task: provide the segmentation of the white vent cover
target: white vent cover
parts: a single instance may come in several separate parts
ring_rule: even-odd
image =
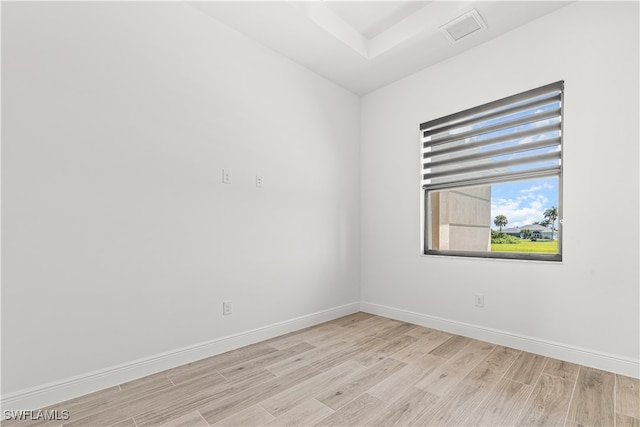
[[[469,35],[482,29],[486,28],[486,24],[475,9],[451,21],[440,28],[440,29],[452,43],[454,43]]]

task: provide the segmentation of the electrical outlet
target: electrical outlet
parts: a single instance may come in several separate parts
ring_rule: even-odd
[[[263,186],[263,180],[262,176],[258,175],[256,177],[256,187],[258,188],[262,188]]]
[[[477,307],[484,307],[484,295],[482,294],[476,294],[474,295],[475,305]]]
[[[222,178],[223,183],[227,184],[231,184],[232,182],[232,174],[231,170],[227,169],[223,169],[222,174],[223,175]]]
[[[232,301],[226,300],[228,301],[223,301],[223,315],[228,315],[232,314]]]

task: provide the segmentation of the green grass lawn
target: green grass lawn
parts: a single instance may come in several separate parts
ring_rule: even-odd
[[[527,239],[521,239],[521,242],[517,244],[491,244],[491,252],[520,252],[543,253],[558,253],[558,244],[557,240],[545,240],[531,241]]]

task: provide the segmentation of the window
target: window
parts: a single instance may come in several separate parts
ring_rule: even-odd
[[[562,114],[564,81],[548,85],[420,124],[422,139],[422,186],[424,193],[424,254],[498,258],[510,258],[561,261],[562,140]]]

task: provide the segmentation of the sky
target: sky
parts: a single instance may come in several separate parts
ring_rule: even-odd
[[[540,221],[544,220],[543,214],[545,210],[553,206],[558,207],[558,177],[551,177],[546,178],[497,184],[492,184],[491,211],[491,217],[492,219],[499,215],[506,215],[508,223],[504,228],[519,227],[531,224],[536,221]],[[493,220],[491,226],[494,227]]]

